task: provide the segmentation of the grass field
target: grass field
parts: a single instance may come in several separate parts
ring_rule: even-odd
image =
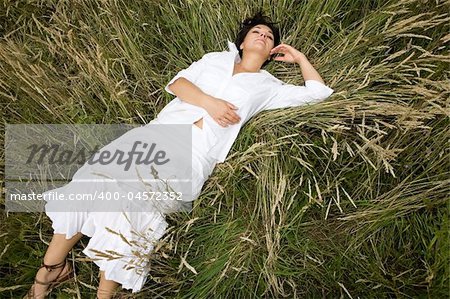
[[[449,80],[450,2],[421,0],[369,1],[330,0],[326,1],[216,1],[105,0],[99,1],[0,1],[0,95],[3,133],[7,123],[112,124],[147,124],[173,97],[162,89],[174,75],[207,52],[226,50],[226,41],[234,39],[240,21],[259,7],[279,22],[283,41],[304,52],[335,93],[325,101],[313,106],[266,111],[256,116],[244,126],[226,162],[217,166],[190,214],[182,213],[169,215],[170,229],[161,242],[161,248],[153,255],[151,276],[144,290],[134,298],[449,298],[449,135]],[[29,288],[52,233],[50,220],[43,214],[1,212],[0,232],[0,298],[19,298]],[[80,252],[89,239],[83,238],[70,255],[78,266],[76,281],[54,290],[52,298],[95,298],[98,269]],[[269,65],[267,70],[286,82],[303,85],[299,67],[276,62]]]

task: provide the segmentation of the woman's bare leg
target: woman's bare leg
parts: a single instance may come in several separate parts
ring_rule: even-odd
[[[66,239],[66,234],[54,234],[45,254],[44,261],[47,264],[55,264],[60,262],[64,260],[70,251],[76,243],[80,240],[83,234],[79,232],[70,239]]]
[[[84,234],[78,233],[71,238],[67,240],[65,234],[54,234],[45,254],[43,262],[47,265],[52,265],[60,263],[64,260],[69,252],[73,247],[81,238]],[[61,272],[61,276],[69,270],[67,266],[63,268],[58,268],[50,272],[45,269],[44,267],[39,269],[36,275],[36,279],[43,282],[53,281]],[[37,297],[35,298],[43,298],[43,295],[47,289],[47,286],[39,284],[34,284],[34,292]]]
[[[97,294],[97,298],[102,299],[107,299],[112,298],[112,296],[116,291],[119,285],[120,284],[112,280],[106,280],[104,271],[100,271],[100,280],[98,289]]]

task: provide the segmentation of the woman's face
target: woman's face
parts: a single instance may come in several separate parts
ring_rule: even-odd
[[[241,49],[245,49],[247,51],[255,51],[262,52],[268,59],[270,56],[270,52],[274,45],[274,36],[271,30],[268,26],[260,24],[253,27],[250,30],[247,34],[244,40],[240,46]]]

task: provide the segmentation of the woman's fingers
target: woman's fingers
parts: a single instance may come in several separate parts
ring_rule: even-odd
[[[232,112],[231,113],[225,114],[220,117],[217,118],[217,122],[224,127],[228,127],[226,126],[231,125],[238,123],[240,120],[240,118],[236,113]]]
[[[227,102],[228,106],[233,110],[229,110],[226,112],[227,118],[227,119],[233,122],[234,123],[236,123],[240,121],[240,116],[234,111],[239,109],[237,107],[231,103]]]
[[[272,60],[278,61],[292,63],[298,62],[301,55],[303,55],[302,53],[293,47],[289,45],[285,44],[280,44],[272,49],[270,52],[271,55],[278,53],[280,53],[284,55],[282,56],[275,56]]]
[[[273,57],[273,60],[278,61],[285,61],[286,57],[285,57],[288,53],[289,55],[289,50],[283,45],[278,45],[278,46],[272,49],[270,53],[271,55],[276,54],[281,54],[284,56],[277,56]]]
[[[239,122],[240,121],[240,117],[234,112],[230,112],[226,114],[225,113],[224,117],[228,122],[230,124],[234,124]]]
[[[218,123],[223,127],[227,127],[228,126],[224,121],[220,119],[219,121],[218,119]]]
[[[233,125],[233,123],[229,121],[229,120],[224,117],[223,117],[219,120],[219,124],[223,126],[224,127],[228,127],[229,125]]]
[[[272,47],[271,54],[280,52],[284,52],[288,49],[287,46],[288,45],[282,44],[281,44],[277,46],[273,48]]]
[[[237,109],[238,111],[238,107],[227,101],[220,99],[218,99],[218,104],[217,109],[213,115],[215,115],[214,119],[217,123],[223,127],[228,127],[228,125],[232,125],[237,123],[240,121],[240,117],[236,112]]]
[[[237,109],[239,108],[237,107],[231,103],[230,102],[226,102],[228,106],[232,109],[238,110]]]
[[[240,121],[240,116],[234,111],[228,111],[228,113],[226,115],[227,119],[233,122],[234,123],[236,123]]]
[[[299,51],[295,49],[295,48],[289,45],[285,44],[281,44],[273,48],[272,49],[270,53],[271,54],[280,53],[285,54],[289,53],[291,54]]]

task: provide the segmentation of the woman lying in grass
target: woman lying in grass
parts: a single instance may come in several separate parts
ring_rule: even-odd
[[[303,54],[290,45],[280,43],[279,29],[266,17],[258,13],[243,22],[234,44],[228,41],[229,51],[207,53],[199,60],[177,74],[165,87],[166,91],[176,96],[158,115],[150,124],[190,124],[192,128],[192,156],[193,200],[197,198],[205,181],[212,172],[216,164],[224,161],[242,126],[252,117],[261,111],[286,107],[291,107],[314,103],[324,100],[332,94],[333,90],[325,85],[321,77]],[[123,213],[99,212],[52,212],[47,203],[46,212],[51,219],[54,234],[44,257],[42,266],[37,272],[35,281],[25,298],[43,298],[57,285],[73,277],[73,269],[66,259],[67,254],[83,235],[92,237],[83,252],[91,258],[97,258],[92,249],[104,252],[110,250],[123,253],[124,256],[132,256],[133,248],[119,237],[108,232],[106,227],[129,236],[131,228]],[[148,268],[140,273],[123,268],[130,260],[126,257],[109,260],[94,260],[100,269],[100,280],[97,294],[98,298],[111,298],[119,286],[137,292],[142,289],[148,274]],[[273,60],[281,62],[299,64],[306,86],[298,86],[282,82],[261,68]],[[163,236],[168,225],[162,212],[156,211],[136,213],[134,221],[140,231],[152,231],[146,235],[156,241]],[[82,192],[72,182],[57,190],[65,193]],[[137,136],[127,133],[118,138],[118,144],[130,143]],[[103,187],[92,182],[91,187],[93,191]],[[91,166],[84,165],[84,170],[99,171]],[[151,252],[154,246],[148,246],[146,254]],[[140,130],[148,130],[149,126],[142,126]],[[127,176],[128,179],[140,179]]]

